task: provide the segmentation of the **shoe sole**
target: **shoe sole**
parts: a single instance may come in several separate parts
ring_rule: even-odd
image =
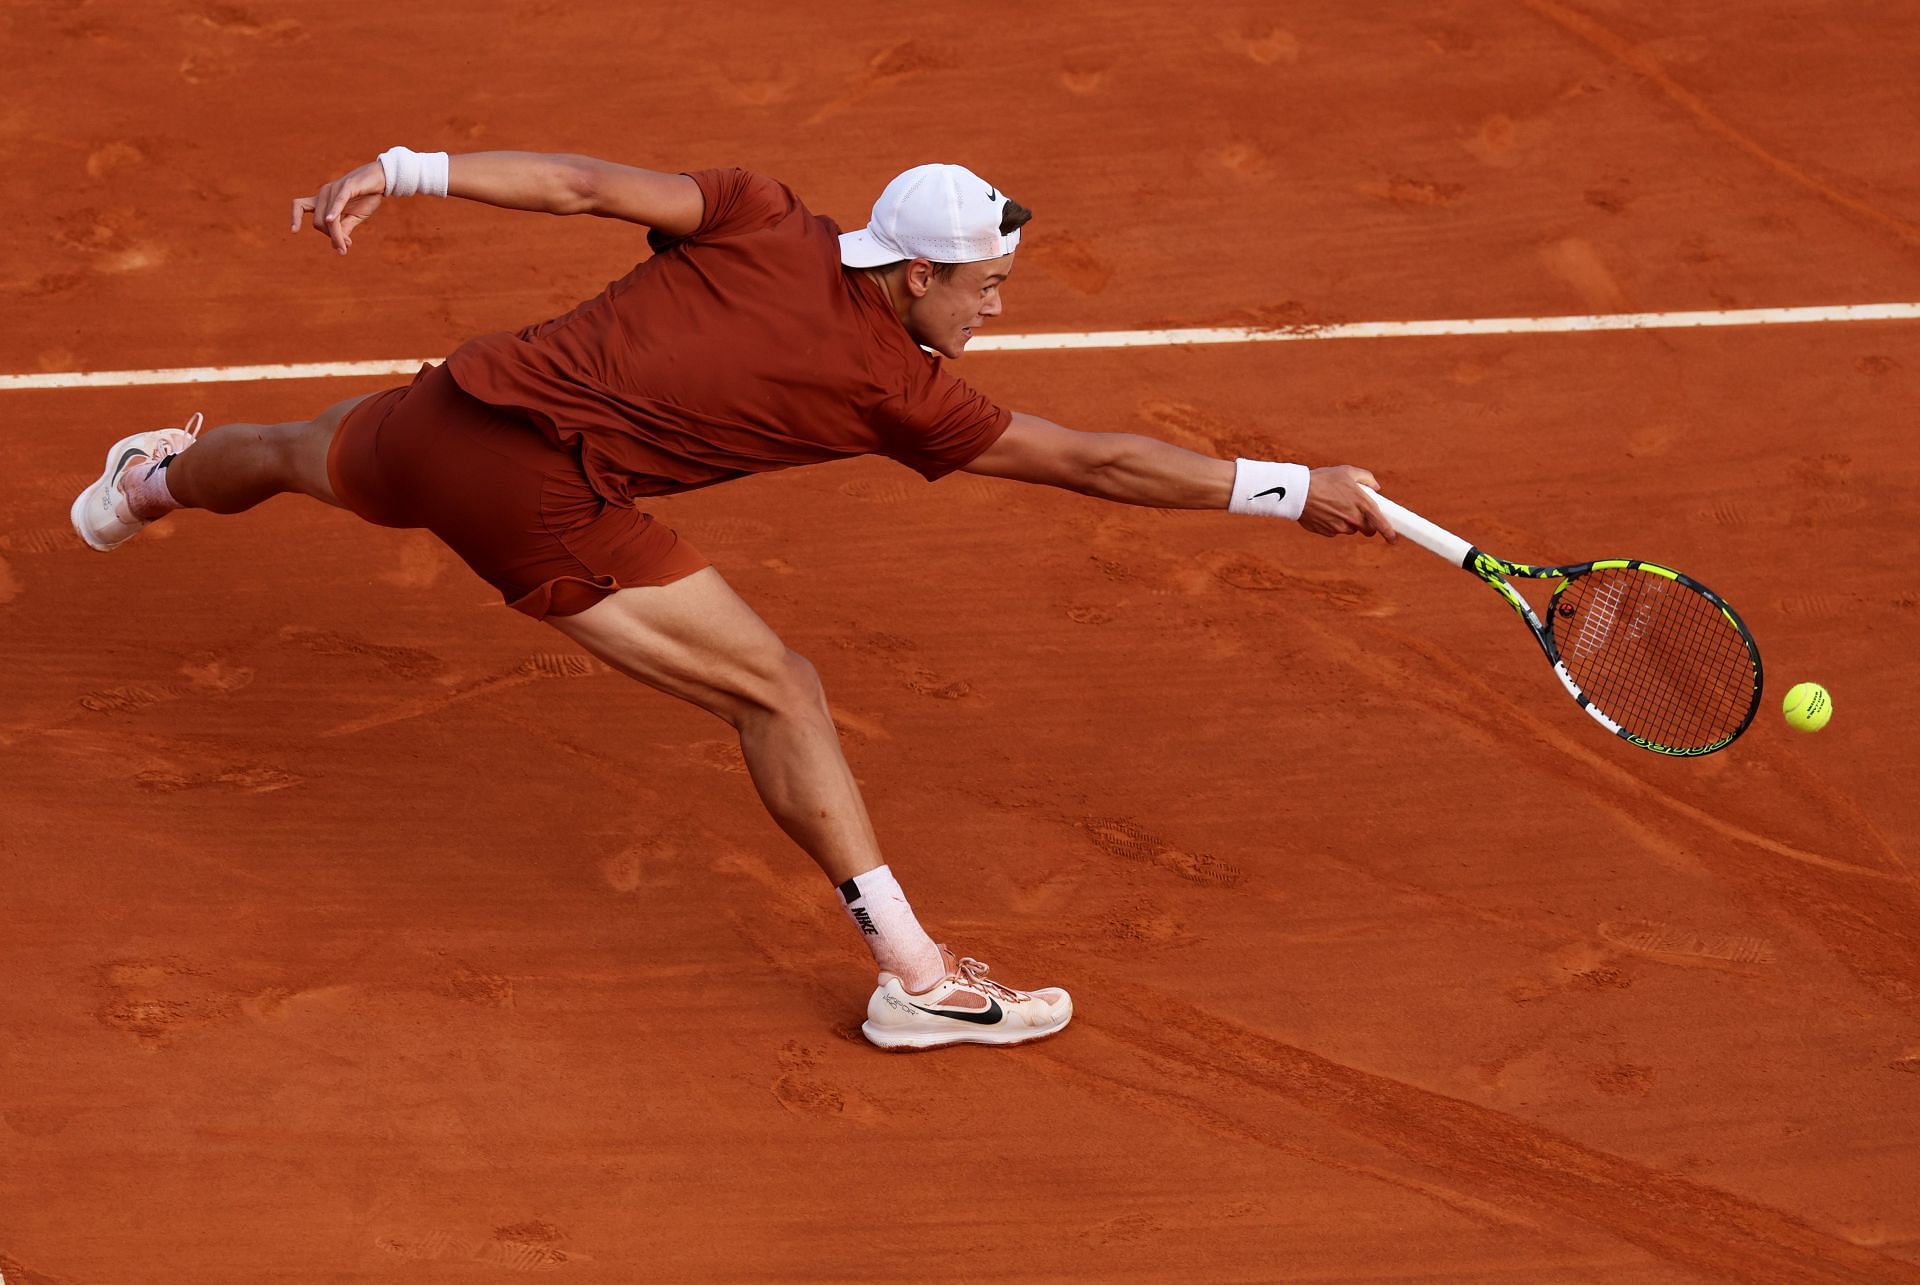
[[[89,503],[107,486],[112,482],[117,461],[122,454],[147,434],[142,432],[120,439],[107,452],[101,477],[82,491],[70,508],[70,520],[76,533],[89,547],[102,552],[113,551],[142,529],[138,527],[121,540],[110,543],[99,543],[90,532],[83,516]]]
[[[975,1034],[957,1033],[950,1037],[939,1034],[902,1034],[875,1027],[870,1021],[862,1023],[860,1031],[870,1044],[886,1052],[919,1052],[964,1045],[977,1045],[989,1047],[1008,1047],[1040,1041],[1058,1034],[1072,1022],[1072,1013],[1057,1025],[1042,1031],[1022,1032],[1009,1036],[982,1033]]]

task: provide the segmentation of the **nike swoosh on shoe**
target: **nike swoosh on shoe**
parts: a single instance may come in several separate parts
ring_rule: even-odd
[[[987,1025],[997,1024],[1003,1018],[1003,1011],[998,1001],[990,998],[988,1008],[981,1010],[954,1010],[931,1008],[917,1004],[911,1006],[927,1014],[965,1022]]]
[[[121,474],[131,461],[137,457],[145,457],[150,453],[142,447],[130,447],[125,451],[108,476],[109,486],[116,482]]]

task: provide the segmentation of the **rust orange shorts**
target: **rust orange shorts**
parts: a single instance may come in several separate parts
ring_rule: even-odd
[[[702,569],[710,563],[671,529],[630,507],[608,501],[592,490],[575,453],[550,443],[534,425],[466,395],[443,367],[424,367],[410,385],[373,394],[354,408],[340,425],[329,448],[328,471],[336,496],[352,513],[381,526],[428,529],[501,593],[508,605],[538,619],[580,613],[621,588],[665,585]]]

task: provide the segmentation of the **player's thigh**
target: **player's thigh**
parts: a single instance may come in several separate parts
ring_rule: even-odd
[[[602,660],[659,689],[688,700],[731,720],[751,711],[806,698],[813,683],[811,667],[792,652],[713,567],[709,567],[667,585],[622,589],[577,615],[549,617],[548,622]]]

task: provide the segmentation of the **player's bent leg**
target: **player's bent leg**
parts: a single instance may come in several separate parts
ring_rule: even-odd
[[[109,552],[158,519],[179,508],[200,508],[221,513],[242,512],[279,493],[296,492],[339,506],[327,473],[327,452],[340,423],[362,397],[338,402],[310,420],[270,425],[229,424],[201,433],[202,416],[194,414],[184,427],[143,431],[119,440],[108,452],[103,473],[77,497],[69,513],[77,534],[93,549]]]
[[[879,848],[859,790],[845,761],[818,676],[810,663],[790,650],[714,569],[708,568],[665,586],[621,590],[578,615],[550,617],[548,622],[607,663],[656,688],[700,706],[736,727],[752,781],[775,820],[838,884],[882,865]]]
[[[869,1041],[887,1049],[926,1049],[961,1043],[1015,1044],[1057,1033],[1072,1017],[1071,999],[1058,988],[1024,993],[986,979],[985,965],[957,957],[925,936],[881,855],[860,792],[843,755],[819,679],[812,666],[787,647],[715,570],[709,568],[666,586],[621,590],[576,616],[550,617],[548,622],[611,665],[663,691],[702,706],[736,726],[753,783],[776,821],[825,871],[882,969],[862,1031]]]
[[[167,470],[170,496],[179,507],[202,509],[223,514],[242,512],[282,492],[303,494],[341,508],[328,475],[327,460],[333,437],[346,417],[365,395],[338,402],[308,420],[271,424],[233,423],[214,428],[202,435],[191,453],[182,453]]]

